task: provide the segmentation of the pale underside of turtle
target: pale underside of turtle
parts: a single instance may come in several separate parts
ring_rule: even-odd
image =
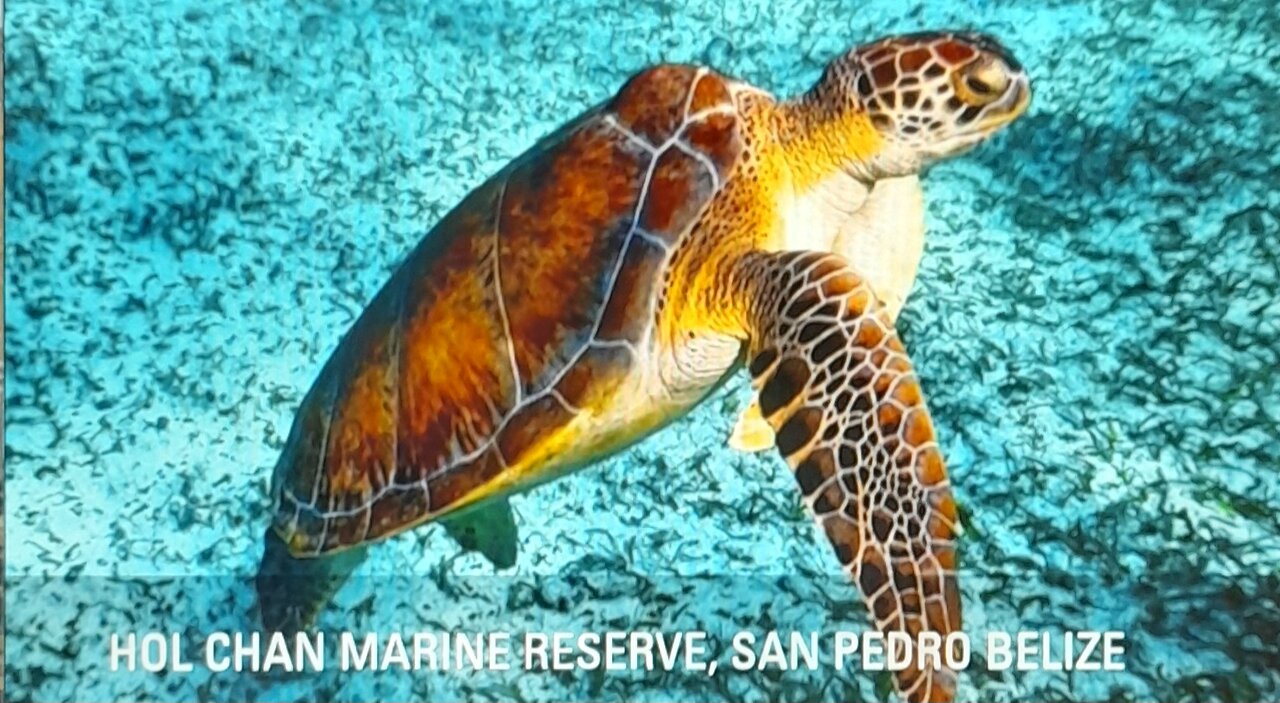
[[[481,550],[499,567],[515,563],[514,523],[505,497],[611,455],[686,413],[745,361],[758,396],[732,434],[734,447],[752,450],[775,443],[795,473],[806,503],[883,630],[952,632],[960,627],[953,541],[960,525],[920,387],[892,324],[911,286],[923,244],[922,197],[914,174],[869,185],[851,178],[827,178],[833,138],[810,113],[793,112],[758,89],[698,67],[663,65],[638,74],[612,99],[548,137],[472,193],[420,243],[343,339],[303,402],[271,482],[276,505],[259,582],[264,619],[271,627],[302,624],[360,559],[365,544],[438,519],[467,547]],[[897,681],[912,700],[948,698],[955,682],[951,671],[909,671]]]

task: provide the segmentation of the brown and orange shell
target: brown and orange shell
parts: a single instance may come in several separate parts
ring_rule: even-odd
[[[743,146],[727,80],[706,70],[685,66],[658,66],[634,76],[613,99],[557,131],[470,194],[423,239],[350,329],[303,400],[273,476],[274,528],[296,556],[316,555],[392,535],[467,503],[582,409],[610,392],[637,361],[631,351],[647,334],[669,256],[731,171]]]

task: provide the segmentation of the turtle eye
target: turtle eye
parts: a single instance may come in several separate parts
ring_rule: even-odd
[[[972,105],[985,105],[998,99],[1009,87],[1011,80],[1009,69],[999,60],[988,57],[974,62],[960,71],[955,82],[957,94],[966,102]]]
[[[994,94],[996,91],[995,87],[978,77],[971,74],[966,80],[967,86],[976,94],[984,96]]]

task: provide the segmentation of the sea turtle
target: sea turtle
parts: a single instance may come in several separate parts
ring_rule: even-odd
[[[271,482],[273,513],[257,583],[263,625],[272,630],[305,627],[363,556],[365,545],[430,521],[441,521],[466,547],[480,550],[500,567],[515,562],[514,527],[506,497],[618,451],[685,414],[745,362],[757,394],[741,445],[749,448],[765,432],[794,471],[805,502],[883,630],[952,632],[961,625],[953,541],[960,525],[920,386],[892,322],[913,280],[922,245],[923,218],[917,174],[928,165],[972,147],[1023,113],[1030,96],[1029,82],[1016,60],[993,39],[973,33],[933,32],[888,37],[856,48],[832,60],[813,89],[788,102],[706,67],[664,64],[636,73],[613,97],[552,134],[472,192],[420,242],[343,338],[301,404]],[[945,700],[954,691],[953,671],[903,671],[896,683],[910,700]]]

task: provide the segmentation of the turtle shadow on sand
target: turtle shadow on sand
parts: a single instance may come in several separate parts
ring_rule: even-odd
[[[969,158],[987,168],[998,192],[1017,195],[994,199],[993,206],[1008,209],[1012,222],[1050,234],[1065,227],[1086,226],[1100,219],[1122,219],[1129,216],[1122,206],[1154,198],[1184,200],[1192,211],[1204,201],[1257,184],[1256,194],[1265,192],[1274,179],[1267,159],[1258,157],[1280,129],[1280,118],[1269,110],[1271,98],[1265,94],[1256,75],[1216,74],[1215,94],[1234,96],[1233,100],[1214,100],[1184,90],[1182,80],[1166,70],[1134,83],[1125,106],[1101,106],[1092,102],[1032,107],[1015,128]],[[1241,122],[1240,113],[1257,113],[1258,121]],[[1216,129],[1225,124],[1237,125],[1235,130]]]

